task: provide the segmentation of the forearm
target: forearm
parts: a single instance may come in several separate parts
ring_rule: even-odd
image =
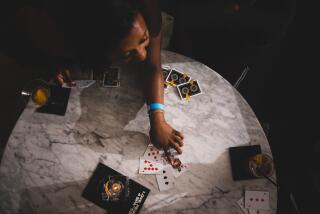
[[[163,104],[164,102],[164,90],[163,75],[161,67],[160,43],[161,37],[161,33],[159,33],[159,35],[150,39],[150,46],[148,50],[148,57],[146,62],[146,69],[144,69],[144,91],[145,97],[147,104],[154,103],[159,103]]]

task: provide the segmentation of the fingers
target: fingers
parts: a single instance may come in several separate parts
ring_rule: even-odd
[[[63,75],[59,72],[56,76],[56,80],[61,86],[64,82],[64,79]]]
[[[183,145],[183,141],[179,136],[175,135],[173,135],[173,139],[176,144],[177,142],[179,146],[182,147]]]
[[[62,72],[62,73],[64,77],[65,82],[71,82],[71,74],[69,69],[64,69]]]
[[[171,145],[179,154],[182,154],[182,151],[178,143],[177,142],[173,142],[172,140]]]
[[[180,137],[182,141],[184,138],[184,137],[182,133],[176,130],[174,130],[174,134]]]
[[[56,80],[61,86],[63,83],[67,83],[68,86],[71,87],[76,85],[75,81],[73,81],[71,77],[71,73],[69,69],[64,69],[59,71],[58,71],[56,76]]]

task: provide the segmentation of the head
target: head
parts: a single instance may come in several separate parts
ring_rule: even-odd
[[[113,48],[109,50],[109,56],[112,62],[116,62],[127,63],[134,61],[144,61],[147,56],[147,48],[149,44],[149,32],[144,19],[142,15],[139,12],[134,15],[133,20],[131,27],[126,35],[119,39],[115,44],[116,44]]]
[[[93,0],[87,2],[83,5],[78,5],[81,3],[77,3],[77,11],[73,11],[71,16],[72,21],[70,27],[77,28],[76,32],[78,32],[76,37],[81,39],[77,42],[84,51],[86,55],[89,53],[89,57],[97,59],[105,55],[110,63],[127,63],[135,61],[144,61],[147,56],[147,51],[146,49],[149,43],[149,32],[145,21],[137,5],[133,5],[131,0]]]

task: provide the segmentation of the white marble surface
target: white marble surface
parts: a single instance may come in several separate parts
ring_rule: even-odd
[[[95,86],[85,89],[72,89],[66,115],[64,117],[37,113],[30,107],[26,108],[16,125],[7,144],[0,167],[0,213],[104,213],[105,211],[81,197],[81,193],[99,161],[130,177],[149,188],[151,191],[140,213],[242,213],[236,202],[242,195],[244,189],[258,189],[270,191],[271,213],[276,213],[277,189],[265,179],[259,179],[233,182],[232,178],[227,148],[231,146],[255,144],[260,144],[264,152],[271,153],[267,140],[253,112],[238,92],[224,79],[210,68],[193,60],[171,52],[163,51],[162,56],[163,65],[167,65],[186,72],[194,79],[198,79],[205,94],[195,97],[189,101],[182,101],[173,87],[165,94],[166,118],[169,123],[178,130],[182,130],[185,136],[182,159],[189,164],[189,170],[178,178],[174,189],[159,193],[155,175],[138,175],[139,158],[145,151],[148,141],[149,124],[141,90],[139,88],[139,71],[124,69],[121,75],[121,88],[102,88]],[[222,193],[215,186],[229,190],[229,193]]]

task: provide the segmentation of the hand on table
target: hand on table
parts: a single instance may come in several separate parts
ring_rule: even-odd
[[[62,84],[67,83],[67,85],[71,87],[76,85],[75,81],[73,81],[71,77],[71,73],[69,69],[63,68],[62,69],[58,69],[58,71],[56,73],[55,79],[60,85],[64,85]]]
[[[163,113],[154,113],[154,114],[150,116],[151,127],[150,132],[150,137],[151,141],[156,147],[165,149],[174,148],[180,155],[182,152],[181,148],[183,145],[183,140],[184,138],[182,134],[178,131],[174,129],[166,122],[164,118]]]

